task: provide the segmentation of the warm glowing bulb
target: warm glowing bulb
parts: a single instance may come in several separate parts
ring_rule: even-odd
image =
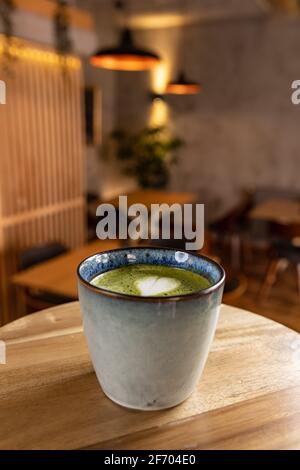
[[[20,45],[12,44],[9,45],[9,53],[14,57],[25,60],[29,60],[57,66],[61,63],[59,55],[55,53],[31,47],[27,47],[21,43]],[[72,56],[68,56],[65,62],[68,67],[75,69],[80,69],[81,65],[81,61],[77,58]],[[3,54],[5,49],[3,37],[0,36],[0,54]]]
[[[46,60],[44,61],[50,63],[48,64],[53,64],[53,54],[51,53],[45,53],[44,59]]]
[[[183,25],[184,23],[183,15],[172,13],[165,13],[161,12],[158,14],[145,14],[139,15],[137,14],[129,20],[130,26],[137,29],[158,29],[179,27]]]
[[[163,126],[167,124],[169,115],[168,108],[168,107],[165,101],[159,98],[156,98],[152,103],[150,112],[149,125],[152,127],[156,127]]]
[[[152,74],[152,86],[153,92],[159,94],[163,94],[164,92],[169,79],[168,74],[167,68],[165,63],[162,63],[153,69]]]

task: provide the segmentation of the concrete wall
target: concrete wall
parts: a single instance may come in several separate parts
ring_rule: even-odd
[[[171,97],[167,99],[170,123],[178,134],[186,140],[186,148],[181,152],[179,164],[173,173],[171,187],[177,190],[198,190],[202,199],[209,200],[216,211],[222,211],[234,204],[242,188],[251,188],[259,186],[271,186],[280,188],[299,189],[300,159],[300,141],[299,137],[300,107],[291,105],[291,82],[300,77],[300,56],[299,52],[300,36],[299,21],[283,17],[268,19],[224,21],[187,26],[184,35],[184,47],[181,53],[178,37],[182,33],[177,29],[140,31],[135,34],[139,42],[159,52],[167,62],[166,75],[171,77],[177,70],[175,47],[190,77],[201,82],[205,91],[196,97]],[[119,77],[117,84],[117,121],[119,126],[134,128],[148,122],[150,109],[146,91],[156,82],[148,75]]]

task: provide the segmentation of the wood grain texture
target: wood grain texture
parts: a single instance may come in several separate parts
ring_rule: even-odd
[[[300,449],[299,434],[300,400],[299,402],[300,387],[267,394],[252,400],[247,400],[241,404],[231,405],[195,416],[188,419],[168,424],[122,437],[116,440],[108,441],[88,448],[92,449],[115,449],[121,450],[166,449],[175,450],[179,449],[218,450],[233,450],[240,449],[244,450],[285,449]]]
[[[0,175],[0,325],[12,320],[23,313],[14,302],[16,294],[11,282],[11,277],[18,269],[20,252],[38,244],[57,241],[72,249],[83,244],[85,238],[84,153],[81,103],[82,99],[82,73],[78,59],[78,67],[69,67],[65,75],[59,65],[50,60],[40,60],[38,55],[54,57],[51,49],[36,46],[27,41],[18,41],[18,50],[27,54],[25,58],[21,56],[15,60],[13,75],[4,74],[7,91],[7,104],[0,107],[1,148]]]
[[[76,273],[77,267],[82,260],[87,257],[98,252],[119,248],[122,246],[118,240],[96,240],[68,253],[55,258],[54,260],[47,261],[17,274],[13,277],[14,284],[20,286],[34,288],[60,295],[72,298],[77,299],[77,280]]]
[[[217,332],[205,371],[197,389],[187,401],[173,409],[156,412],[138,412],[119,407],[104,396],[93,372],[82,331],[78,303],[71,303],[23,318],[0,329],[0,339],[7,341],[7,365],[0,367],[0,419],[1,425],[0,448],[29,449],[67,449],[90,448],[121,449],[145,448],[152,449],[221,449],[300,448],[300,338],[298,334],[276,323],[239,309],[223,306]]]

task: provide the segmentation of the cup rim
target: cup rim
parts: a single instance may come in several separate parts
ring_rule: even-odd
[[[180,249],[155,246],[137,246],[135,247],[126,247],[102,251],[104,252],[97,252],[83,259],[79,264],[77,268],[77,277],[79,282],[86,287],[96,293],[107,297],[132,301],[152,302],[153,303],[181,301],[196,299],[208,295],[217,290],[224,285],[226,276],[224,268],[214,260],[206,256],[192,253],[186,250]],[[119,293],[98,287],[85,280],[80,273],[80,269],[83,263],[94,256],[131,250],[131,249],[138,250],[161,250],[177,252],[178,251],[191,255],[204,260],[214,265],[220,273],[220,280],[209,287],[195,292],[181,295],[167,296],[141,296]]]

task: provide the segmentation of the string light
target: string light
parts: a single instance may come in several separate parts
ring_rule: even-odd
[[[4,37],[0,37],[0,56],[7,51],[11,57],[14,57],[18,59],[27,60],[33,61],[55,66],[60,66],[62,63],[66,66],[73,69],[81,69],[81,63],[80,59],[74,56],[69,56],[63,57],[58,54],[54,52],[48,51],[30,46],[25,45],[18,40],[18,44],[10,44],[6,46]]]

